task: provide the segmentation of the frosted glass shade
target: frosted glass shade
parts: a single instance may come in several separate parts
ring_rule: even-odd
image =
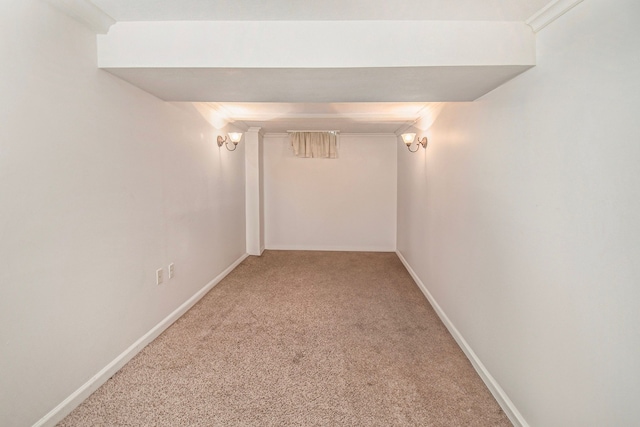
[[[236,132],[231,132],[229,133],[228,134],[229,138],[233,143],[237,143],[241,140],[242,136],[242,133]]]
[[[402,134],[402,138],[406,145],[411,145],[415,139],[416,133],[404,133],[406,134]]]

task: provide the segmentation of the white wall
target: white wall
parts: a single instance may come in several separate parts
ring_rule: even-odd
[[[636,426],[640,417],[640,343],[638,302],[640,298],[640,129],[637,117],[640,98],[640,58],[638,54],[640,3],[634,0],[588,0],[538,33],[538,66],[474,103],[447,105],[430,131],[430,145],[425,155],[415,156],[398,147],[398,248],[456,328],[531,426]]]
[[[338,159],[295,158],[287,136],[266,136],[264,140],[264,185],[265,241],[267,249],[340,250],[395,251],[396,197],[396,138],[388,135],[340,135]]]
[[[0,424],[4,426],[27,426],[36,422],[245,253],[244,186],[244,156],[242,144],[233,154],[215,145],[215,130],[194,111],[165,103],[96,68],[95,35],[43,2],[32,0],[7,0],[0,2],[0,172],[0,386]],[[175,262],[176,277],[160,286],[155,286],[155,269],[164,267],[166,276],[168,263]]]

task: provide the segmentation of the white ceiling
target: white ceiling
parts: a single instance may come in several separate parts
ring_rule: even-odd
[[[524,21],[547,4],[550,0],[403,0],[397,1],[383,0],[188,0],[92,0],[93,3],[117,21],[150,21],[201,20],[205,21],[224,20],[406,20],[465,20],[488,21]]]
[[[217,128],[232,123],[241,128],[259,127],[270,133],[284,133],[290,130],[338,130],[343,133],[400,133],[413,125],[420,126],[433,121],[442,107],[442,103],[204,103],[198,105],[198,111]]]
[[[470,101],[498,86],[531,66],[524,66],[491,67],[416,67],[389,69],[387,76],[384,68],[368,70],[380,74],[367,79],[367,74],[357,68],[327,69],[193,68],[107,68],[110,72],[163,99],[171,101],[191,101],[197,110],[217,128],[231,122],[240,128],[259,127],[266,133],[281,133],[291,130],[337,130],[343,133],[400,133],[413,125],[424,130],[435,120],[444,103],[415,101]],[[420,21],[525,21],[546,5],[548,0],[269,0],[89,0],[117,21],[393,21],[409,21],[410,26],[418,26]]]

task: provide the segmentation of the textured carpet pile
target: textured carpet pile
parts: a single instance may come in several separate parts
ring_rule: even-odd
[[[389,253],[266,251],[262,257],[249,257],[183,316],[62,421],[59,426],[482,426],[511,426],[509,421],[396,256]]]

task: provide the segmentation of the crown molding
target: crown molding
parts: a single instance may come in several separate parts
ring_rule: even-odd
[[[541,9],[524,22],[531,27],[535,34],[577,5],[584,0],[554,0]]]
[[[70,17],[83,24],[97,34],[106,34],[111,26],[117,22],[89,0],[43,0],[52,5]]]
[[[246,124],[245,122],[241,121],[232,120],[228,122],[228,126],[229,125],[242,131],[243,132],[247,132],[251,130],[251,127]]]
[[[249,132],[257,133],[260,136],[264,138],[265,137],[265,133],[264,128],[260,127],[252,126],[253,127],[248,127],[248,129],[246,130],[247,134]]]
[[[347,133],[340,132],[339,135],[341,137],[396,137],[395,133],[371,133],[345,132]],[[279,132],[268,132],[264,134],[264,138],[285,138],[289,136],[289,133]]]

